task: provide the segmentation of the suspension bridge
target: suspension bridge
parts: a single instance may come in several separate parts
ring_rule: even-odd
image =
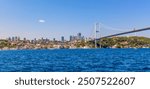
[[[135,29],[130,31],[119,33],[115,34],[102,37],[97,39],[98,40],[103,38],[107,38],[116,36],[128,34],[138,32],[149,30],[150,30],[150,27],[146,27],[148,28],[144,28],[135,30]]]
[[[97,23],[96,22],[94,32],[95,36],[93,41],[95,41],[95,48],[97,48],[97,43],[98,39],[100,42],[100,39],[106,38],[115,37],[117,36],[129,34],[138,32],[150,30],[150,27],[143,28],[139,29],[129,30],[130,31],[121,32],[109,35],[104,36],[97,38],[97,32],[99,32],[100,26],[100,25],[101,24]],[[112,29],[112,27],[108,27],[108,29]],[[122,30],[118,30],[116,31],[120,31]]]

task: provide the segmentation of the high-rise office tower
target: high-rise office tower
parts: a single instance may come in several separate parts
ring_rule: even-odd
[[[62,43],[63,42],[65,41],[65,40],[63,35],[61,38]]]
[[[81,34],[82,33],[78,33],[77,35],[77,39],[80,40],[82,39]]]

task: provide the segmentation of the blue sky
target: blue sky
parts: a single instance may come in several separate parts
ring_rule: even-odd
[[[5,38],[11,36],[15,36],[26,37],[30,39],[35,38],[41,38],[41,37],[53,39],[53,38],[57,38],[59,40],[61,36],[65,36],[66,39],[68,39],[70,35],[75,35],[79,32],[80,32],[87,37],[91,36],[93,28],[93,26],[95,22],[99,22],[103,24],[100,30],[100,32],[102,36],[110,34],[117,33],[117,31],[109,31],[109,29],[103,29],[104,25],[120,29],[123,31],[127,31],[128,29],[148,27],[150,26],[150,0],[0,0],[0,38]],[[145,36],[149,36],[150,32],[150,31],[146,31],[146,32],[137,33],[138,35]]]

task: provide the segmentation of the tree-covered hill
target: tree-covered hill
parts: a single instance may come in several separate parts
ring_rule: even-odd
[[[137,48],[150,47],[150,38],[142,37],[133,36],[131,37],[120,37],[106,38],[101,39],[98,43],[99,46],[101,43],[101,47],[104,48],[135,48],[133,47]]]

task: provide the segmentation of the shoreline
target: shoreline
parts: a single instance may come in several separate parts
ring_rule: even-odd
[[[17,49],[13,48],[15,49],[0,49],[0,51],[11,51],[15,50],[13,51],[22,50],[61,50],[66,49],[70,50],[83,49],[150,49],[150,48],[50,48],[46,49],[42,48],[38,49]]]

